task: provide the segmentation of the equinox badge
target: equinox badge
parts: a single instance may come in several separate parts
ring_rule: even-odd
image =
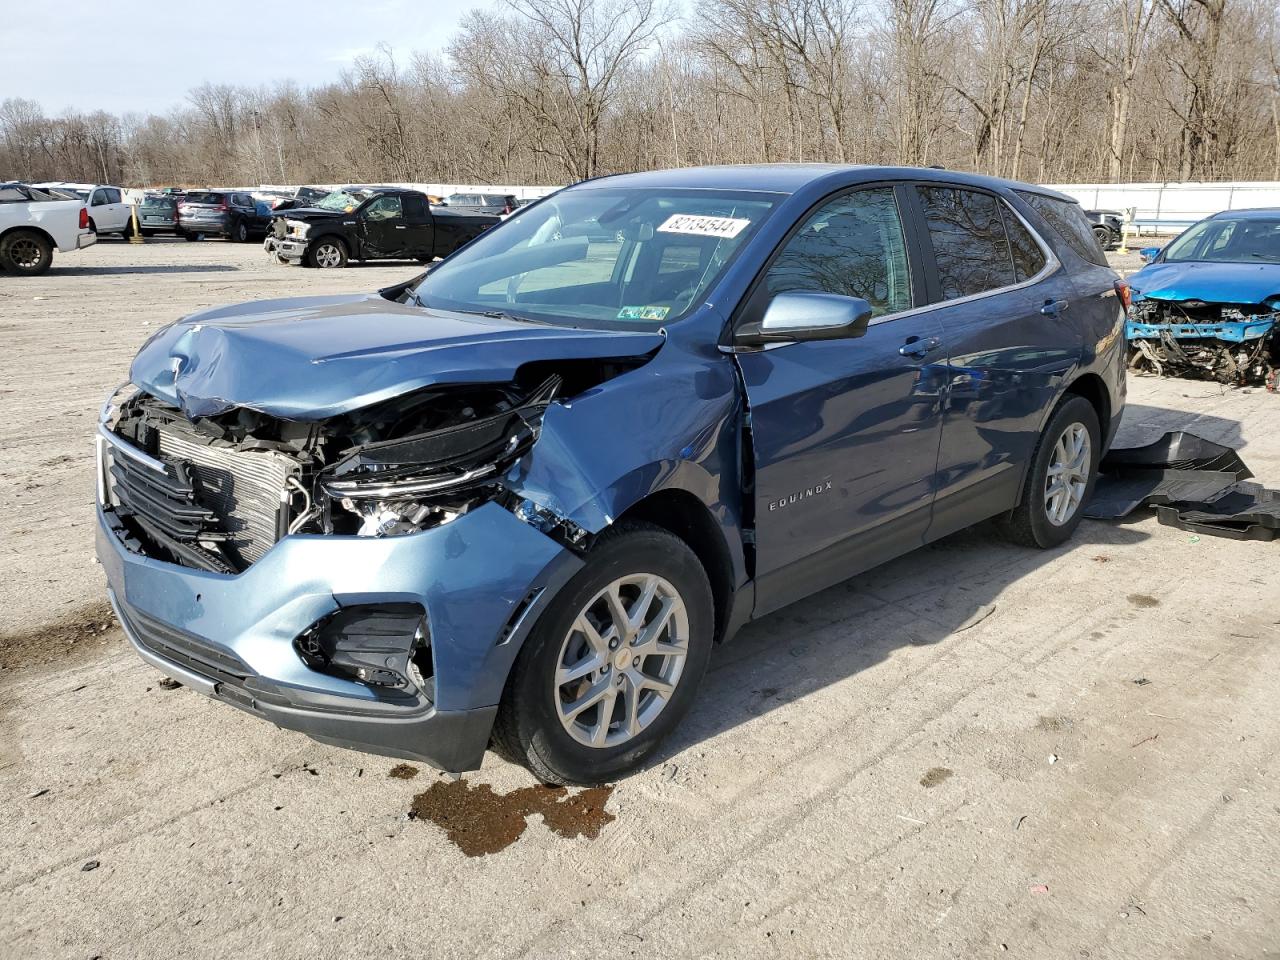
[[[833,490],[832,481],[826,480],[813,487],[806,488],[774,501],[770,501],[768,509],[772,511],[783,508],[803,500]]]

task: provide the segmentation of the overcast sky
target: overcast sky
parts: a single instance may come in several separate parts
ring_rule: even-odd
[[[0,31],[0,99],[19,97],[37,100],[50,115],[73,110],[160,112],[185,103],[186,91],[206,81],[257,86],[288,78],[308,87],[333,81],[354,56],[372,51],[383,41],[406,59],[412,50],[443,50],[462,15],[470,9],[492,7],[490,0],[311,0],[298,3],[256,0],[62,0],[55,4],[10,10]]]

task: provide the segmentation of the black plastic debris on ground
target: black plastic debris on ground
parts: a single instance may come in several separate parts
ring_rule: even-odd
[[[1280,535],[1280,492],[1249,481],[1253,474],[1234,450],[1189,433],[1176,430],[1143,447],[1112,449],[1101,462],[1099,479],[1084,515],[1097,519],[1122,519],[1141,507],[1155,508],[1160,523],[1200,534],[1246,540],[1272,540]]]

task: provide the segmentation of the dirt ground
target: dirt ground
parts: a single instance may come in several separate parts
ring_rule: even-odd
[[[753,624],[717,655],[694,711],[658,763],[609,790],[556,792],[536,787],[527,773],[490,755],[480,773],[452,785],[430,769],[319,745],[180,688],[171,689],[129,650],[109,617],[92,551],[91,437],[98,406],[142,341],[165,322],[203,306],[252,298],[373,289],[413,275],[412,263],[324,272],[269,265],[257,245],[102,242],[35,280],[0,279],[0,482],[12,493],[0,520],[0,950],[4,958],[344,957],[849,957],[1280,958],[1280,546],[1195,537],[1145,519],[1120,526],[1086,522],[1069,546],[1042,554],[1006,546],[984,527],[951,538]],[[1200,383],[1135,379],[1121,441],[1137,444],[1179,426],[1237,447],[1258,477],[1280,485],[1280,397]]]

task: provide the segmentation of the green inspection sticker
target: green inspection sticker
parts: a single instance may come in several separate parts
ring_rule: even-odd
[[[625,306],[620,309],[617,315],[616,319],[629,320],[661,321],[668,315],[670,308],[666,306],[646,305],[642,306]]]

